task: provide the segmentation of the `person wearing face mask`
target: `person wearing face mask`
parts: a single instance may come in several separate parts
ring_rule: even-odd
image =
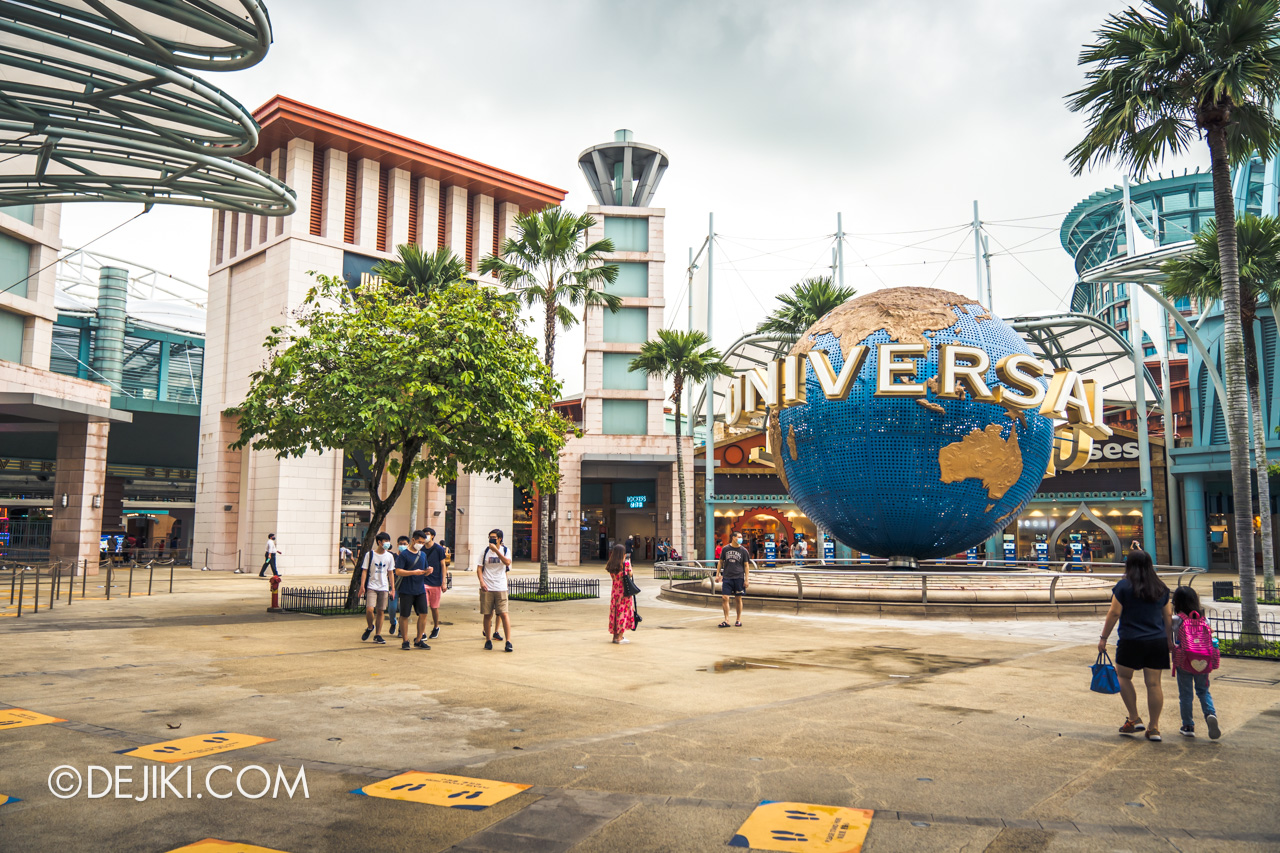
[[[730,595],[734,598],[736,615],[734,625],[741,628],[742,597],[749,584],[749,567],[754,563],[750,553],[743,545],[742,533],[734,532],[731,544],[721,549],[715,577],[712,583],[721,582],[723,620],[718,627],[729,628]]]
[[[419,529],[413,533],[410,547],[397,556],[395,574],[400,580],[398,591],[400,611],[402,650],[408,650],[412,648],[431,649],[424,639],[426,619],[429,608],[424,579],[430,572],[424,552],[427,534]],[[418,614],[415,641],[411,644],[408,638],[411,612]]]
[[[375,644],[386,644],[382,634],[383,613],[386,609],[391,589],[391,574],[394,570],[394,557],[390,550],[390,535],[381,531],[375,538],[375,548],[365,555],[360,583],[361,596],[366,598],[366,611],[367,627],[360,639],[366,642],[373,633]]]
[[[398,635],[398,594],[399,578],[395,576],[394,567],[392,569],[390,581],[391,589],[388,604],[388,612],[390,619],[389,633],[393,636]],[[410,540],[408,536],[400,535],[397,539],[397,545],[392,553],[393,559],[398,558],[400,554],[409,551]]]
[[[425,578],[425,589],[433,624],[432,630],[428,639],[433,640],[438,638],[440,631],[439,607],[446,582],[446,569],[448,562],[447,552],[443,545],[436,541],[433,528],[425,528],[423,532],[427,535],[423,552],[429,571]]]
[[[492,639],[501,639],[496,631],[491,635],[490,630],[496,620],[500,620],[506,635],[505,652],[512,652],[511,631],[508,609],[508,586],[506,573],[512,563],[509,551],[502,543],[502,530],[496,529],[489,532],[488,544],[476,560],[476,570],[480,585],[480,601],[486,650],[492,650]]]

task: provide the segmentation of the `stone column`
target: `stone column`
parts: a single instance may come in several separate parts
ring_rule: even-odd
[[[1188,566],[1209,569],[1209,554],[1208,535],[1204,502],[1204,484],[1203,475],[1197,474],[1185,474],[1181,478],[1184,490],[1185,536],[1186,557]]]
[[[493,197],[481,194],[472,197],[473,239],[472,263],[468,269],[472,272],[476,272],[482,258],[492,253],[492,239],[494,223],[494,210]]]
[[[445,244],[460,258],[465,258],[466,252],[466,242],[467,190],[463,187],[445,187],[440,191],[448,193],[445,203],[445,214],[443,226],[445,230]]]
[[[60,423],[58,431],[57,454],[50,553],[50,560],[76,563],[82,571],[87,559],[89,574],[97,574],[100,536],[102,525],[102,497],[104,487],[109,423],[77,421]],[[64,494],[67,500],[66,507],[62,503]],[[93,506],[96,496],[100,506]]]
[[[504,544],[511,548],[513,527],[513,484],[508,480],[491,481],[483,475],[460,472],[457,482],[457,505],[459,512],[456,518],[456,543],[452,545],[456,560],[473,567],[482,549],[487,545],[487,533],[496,527],[504,533]],[[442,535],[442,526],[431,525]]]
[[[439,203],[440,185],[438,180],[427,177],[418,178],[418,209],[413,211],[413,215],[418,217],[419,227],[419,243],[428,253],[437,251],[441,226],[439,214]]]
[[[324,193],[322,237],[342,243],[344,234],[346,183],[348,156],[346,152],[338,149],[327,149],[324,153],[325,158]]]
[[[388,223],[389,244],[386,251],[395,253],[398,246],[409,243],[410,218],[417,213],[409,209],[410,184],[412,180],[411,174],[402,169],[396,168],[391,170],[389,177],[388,202]]]
[[[380,164],[376,161],[365,158],[357,162],[356,185],[355,244],[364,249],[377,251],[382,249],[377,244],[379,182],[380,178]]]

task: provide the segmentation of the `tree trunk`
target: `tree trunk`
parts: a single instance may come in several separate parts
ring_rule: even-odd
[[[1249,439],[1247,422],[1249,406],[1241,310],[1238,249],[1234,207],[1226,145],[1226,120],[1209,127],[1207,134],[1210,153],[1221,271],[1224,331],[1223,336],[1223,371],[1228,399],[1223,401],[1232,475],[1234,511],[1234,528],[1242,612],[1241,643],[1248,644],[1259,642],[1259,613],[1256,594],[1252,514],[1252,487],[1248,457]]]
[[[371,500],[371,514],[370,523],[356,556],[356,565],[349,584],[346,607],[354,607],[358,598],[364,555],[372,550],[374,540],[382,525],[402,493],[408,479],[408,473],[420,450],[420,444],[416,447],[402,448],[400,473],[386,499],[379,499],[378,490],[385,472],[385,456],[371,473],[368,489]]]
[[[1266,442],[1267,436],[1262,411],[1260,381],[1257,357],[1256,339],[1253,326],[1256,315],[1256,296],[1243,294],[1242,325],[1246,356],[1246,376],[1249,393],[1253,432],[1253,447],[1258,499],[1258,513],[1260,517],[1263,578],[1263,586],[1266,598],[1273,598],[1275,594],[1275,575],[1273,533],[1270,510],[1270,493]]]
[[[539,547],[539,594],[549,593],[549,573],[550,511],[551,494],[558,490],[547,490],[539,488],[540,514]],[[550,297],[546,303],[546,310],[544,331],[545,361],[554,378],[555,337],[556,333],[556,301]],[[554,285],[554,269],[549,270],[548,297]]]
[[[672,396],[675,406],[675,422],[676,456],[679,498],[680,545],[679,552],[683,559],[688,559],[687,505],[686,484],[684,469],[682,434],[682,408],[683,376],[677,375],[674,382],[674,392]]]

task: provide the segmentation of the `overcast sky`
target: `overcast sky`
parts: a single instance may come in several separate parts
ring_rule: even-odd
[[[714,339],[722,347],[755,325],[779,293],[803,276],[827,273],[838,210],[850,236],[845,255],[845,280],[864,293],[885,286],[932,285],[971,294],[975,288],[972,236],[963,231],[977,199],[995,243],[1020,253],[993,258],[994,308],[1001,316],[1064,309],[1073,279],[1071,260],[1057,242],[1062,215],[1084,197],[1121,180],[1114,167],[1072,178],[1062,157],[1082,134],[1082,119],[1066,110],[1063,97],[1082,83],[1077,53],[1106,15],[1125,4],[1095,0],[846,0],[842,2],[606,2],[431,2],[268,0],[276,42],[260,66],[209,78],[251,110],[278,93],[564,188],[571,210],[593,202],[575,161],[579,152],[625,127],[668,152],[672,163],[653,203],[666,208],[667,300],[681,294],[688,249],[701,246],[713,211],[717,234]],[[207,274],[210,212],[159,206],[93,248],[200,282]],[[79,246],[137,212],[137,205],[65,205],[63,242]],[[581,330],[560,336],[557,366],[568,394],[581,389]],[[1163,168],[1207,165],[1207,149]],[[685,311],[668,308],[669,321],[684,326]]]

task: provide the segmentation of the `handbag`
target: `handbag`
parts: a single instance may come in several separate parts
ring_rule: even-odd
[[[630,573],[624,573],[623,577],[624,595],[630,597],[634,597],[639,595],[641,591]]]
[[[1090,691],[1106,694],[1115,694],[1120,692],[1118,676],[1109,656],[1105,651],[1100,651],[1096,663],[1091,666],[1092,673]]]

